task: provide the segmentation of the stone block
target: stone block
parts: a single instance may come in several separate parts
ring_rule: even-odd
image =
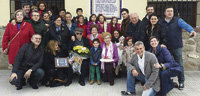
[[[190,70],[195,71],[199,71],[199,67],[198,60],[195,60],[191,59],[184,62],[184,70],[187,71],[192,71]]]
[[[200,52],[200,41],[197,42],[196,50],[199,54]]]
[[[187,52],[194,51],[194,50],[196,47],[191,45],[185,44],[183,47],[183,52]]]
[[[195,45],[195,40],[192,38],[188,38],[190,39],[186,40],[185,44],[191,45]]]

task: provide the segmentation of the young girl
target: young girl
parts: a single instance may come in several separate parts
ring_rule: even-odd
[[[131,57],[135,54],[134,50],[135,52],[134,48],[134,44],[135,42],[132,37],[127,37],[126,40],[126,45],[124,49],[123,60],[124,65],[126,66],[128,61],[130,61]]]
[[[107,32],[111,32],[109,33],[113,34],[115,30],[119,30],[120,31],[121,30],[120,23],[119,25],[117,17],[112,17],[111,21],[110,22],[107,27],[108,27],[107,30]]]
[[[101,14],[99,14],[97,18],[97,20],[100,24],[102,29],[102,32],[107,32],[107,26],[106,17]]]
[[[46,11],[46,3],[42,1],[40,2],[39,2],[38,6],[39,10],[38,10],[41,16],[42,14],[42,13]]]
[[[87,34],[91,34],[90,29],[90,28],[92,25],[93,24],[97,24],[99,27],[99,33],[102,33],[102,29],[100,23],[98,23],[96,19],[96,15],[94,14],[93,13],[90,17],[87,27]]]
[[[119,73],[120,69],[121,71],[121,66],[123,62],[123,58],[122,54],[123,56],[124,46],[124,38],[125,40],[124,36],[122,36],[119,38],[119,42],[117,43],[116,44],[118,48],[118,58],[119,56],[118,64],[115,70],[116,77],[117,75],[118,77]]]
[[[112,36],[112,42],[115,43],[115,44],[119,42],[119,37],[120,39],[121,34],[119,30],[115,30],[113,35]]]
[[[83,37],[87,37],[87,24],[84,23],[84,16],[83,15],[79,15],[77,18],[78,22],[77,20],[77,24],[78,28],[82,28],[83,30]]]

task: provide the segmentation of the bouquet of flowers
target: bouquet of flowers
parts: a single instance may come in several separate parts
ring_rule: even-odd
[[[73,50],[74,55],[78,55],[80,57],[84,58],[88,58],[90,53],[90,51],[87,47],[81,46],[75,46],[74,45]]]
[[[74,50],[70,52],[70,56],[71,54],[70,58],[71,56],[70,61],[72,61],[71,66],[72,64],[72,68],[74,73],[78,73],[81,74],[81,70],[80,72],[81,68],[81,67],[83,59],[87,59],[88,58],[90,53],[89,49],[83,46],[74,46],[73,49]]]

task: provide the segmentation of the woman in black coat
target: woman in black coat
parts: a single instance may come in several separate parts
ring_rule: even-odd
[[[159,23],[158,25],[158,16],[157,15],[153,13],[153,15],[152,13],[149,17],[149,22],[147,26],[146,25],[145,40],[145,49],[148,50],[149,50],[150,46],[151,48],[150,44],[150,40],[149,40],[151,36],[153,36],[157,37],[160,42],[160,43],[162,47],[167,47],[164,45],[166,41],[165,35],[162,31],[162,29],[160,25]]]
[[[58,45],[60,48],[61,52],[66,53],[63,55],[69,56],[68,52],[70,48],[69,46],[69,42],[71,38],[71,35],[69,30],[68,27],[67,27],[64,25],[62,25],[62,20],[60,16],[57,16],[54,21],[54,24],[50,27],[49,32],[49,40],[54,40],[58,41],[59,44]]]
[[[44,64],[43,68],[45,69],[45,85],[50,85],[50,87],[60,86],[65,84],[69,82],[72,82],[72,74],[71,76],[72,71],[72,67],[70,66],[66,68],[56,68],[55,65],[55,58],[62,57],[60,58],[65,58],[66,56],[66,54],[62,52],[61,51],[59,47],[58,46],[58,41],[52,40],[51,39],[48,43],[45,53],[44,58]],[[67,82],[66,80],[67,78]]]

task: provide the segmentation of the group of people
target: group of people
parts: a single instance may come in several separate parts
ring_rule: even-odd
[[[121,91],[121,94],[126,95],[131,95],[136,94],[135,85],[137,81],[141,81],[144,90],[141,96],[153,96],[158,95],[165,96],[168,92],[174,88],[175,84],[171,78],[178,76],[178,80],[179,84],[176,85],[181,91],[184,87],[184,71],[182,57],[182,49],[183,45],[182,40],[182,29],[187,30],[190,34],[191,37],[197,35],[193,28],[182,19],[178,17],[174,16],[174,10],[172,6],[167,6],[165,9],[165,18],[159,18],[154,11],[154,6],[150,5],[146,6],[146,15],[141,21],[137,13],[133,13],[129,14],[129,10],[125,8],[121,9],[121,14],[123,19],[120,25],[117,17],[112,17],[109,23],[106,21],[106,17],[101,14],[97,15],[93,14],[88,18],[83,16],[83,8],[77,8],[76,12],[78,15],[72,18],[72,14],[64,9],[60,10],[57,16],[52,10],[48,10],[46,5],[44,2],[40,2],[37,6],[31,6],[28,4],[23,5],[23,7],[15,12],[15,18],[11,19],[7,26],[3,37],[2,46],[3,53],[8,55],[9,62],[9,66],[12,70],[10,78],[10,83],[16,86],[17,90],[22,89],[24,85],[28,82],[33,89],[38,89],[38,82],[43,85],[52,87],[61,86],[69,86],[73,80],[73,72],[72,65],[70,65],[66,68],[55,68],[55,58],[60,57],[70,57],[69,53],[73,48],[75,46],[83,46],[90,49],[90,57],[82,60],[81,68],[81,72],[79,76],[79,83],[81,86],[85,86],[85,77],[89,75],[90,85],[94,84],[96,75],[97,84],[100,85],[101,81],[108,82],[113,87],[115,76],[119,75],[120,71],[127,71],[127,91]],[[113,61],[108,62],[99,60],[102,59],[108,59]],[[122,67],[126,67],[128,70],[122,70]]]

